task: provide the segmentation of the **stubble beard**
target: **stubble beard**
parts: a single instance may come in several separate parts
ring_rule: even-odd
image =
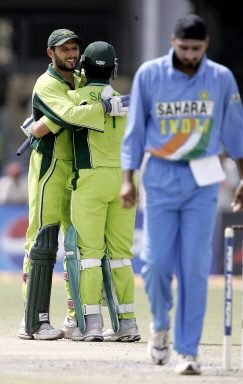
[[[54,56],[56,67],[60,70],[68,72],[72,72],[75,68],[75,66],[72,68],[66,66],[59,58],[55,53],[54,51]]]

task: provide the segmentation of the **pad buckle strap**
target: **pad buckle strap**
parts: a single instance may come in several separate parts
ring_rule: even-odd
[[[135,303],[131,303],[127,304],[121,304],[116,306],[116,312],[117,314],[128,313],[135,312]]]
[[[99,259],[83,259],[81,260],[80,261],[80,270],[83,270],[87,268],[94,267],[101,267],[101,260]]]
[[[72,299],[68,299],[70,300],[67,300],[67,307],[70,308],[75,308],[74,304]]]
[[[123,259],[110,260],[110,267],[111,269],[123,267],[127,266],[131,266],[132,264],[131,260],[127,258],[123,258]]]
[[[27,282],[29,275],[29,273],[27,273],[23,272],[22,275],[22,280],[25,284]]]
[[[93,305],[83,304],[83,307],[84,315],[99,314],[103,313],[102,312],[101,306],[102,305],[98,304]]]

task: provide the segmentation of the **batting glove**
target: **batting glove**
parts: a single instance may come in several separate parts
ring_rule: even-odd
[[[33,115],[29,116],[31,117],[28,117],[20,127],[25,134],[29,137],[32,134],[31,131],[32,126],[35,121]]]
[[[105,114],[109,114],[111,116],[128,116],[129,110],[130,99],[130,95],[127,95],[123,96],[115,96],[106,100],[103,100],[102,103],[104,105],[105,109]]]

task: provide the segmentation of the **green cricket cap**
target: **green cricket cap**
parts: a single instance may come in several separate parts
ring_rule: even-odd
[[[82,42],[82,41],[73,31],[66,29],[63,28],[63,29],[54,30],[49,37],[48,40],[47,44],[48,48],[52,47],[53,46],[59,46],[63,44],[67,41],[71,39],[76,39],[79,44],[83,43]]]
[[[100,41],[96,41],[87,46],[87,47],[84,52],[83,57],[83,61],[88,64],[95,66],[102,67],[111,67],[117,64],[116,52],[113,46],[106,42]]]

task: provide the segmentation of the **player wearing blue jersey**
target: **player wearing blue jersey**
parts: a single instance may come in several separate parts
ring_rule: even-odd
[[[135,170],[140,168],[145,151],[150,153],[143,179],[146,193],[144,219],[144,245],[141,257],[144,262],[142,273],[153,317],[150,327],[150,338],[148,344],[148,353],[155,364],[166,364],[169,360],[169,330],[171,326],[169,312],[173,305],[171,285],[174,272],[178,283],[177,305],[174,326],[174,348],[178,353],[178,362],[176,372],[182,374],[201,374],[201,368],[197,358],[206,306],[207,288],[207,280],[210,270],[212,255],[211,247],[220,183],[225,178],[218,156],[222,152],[221,140],[230,157],[236,160],[239,170],[240,178],[243,179],[243,110],[236,82],[233,75],[229,69],[208,59],[205,53],[208,46],[209,40],[204,20],[195,15],[189,15],[178,20],[174,33],[171,38],[172,47],[167,55],[145,63],[139,68],[134,78],[131,95],[130,113],[122,148],[123,182],[121,192],[121,200],[123,207],[129,208],[137,202],[136,189],[132,181],[132,176]],[[236,190],[232,206],[234,211],[243,209],[243,181]]]

